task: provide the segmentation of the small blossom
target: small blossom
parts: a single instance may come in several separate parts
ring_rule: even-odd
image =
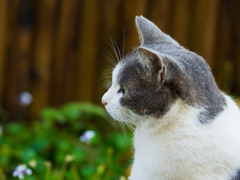
[[[33,100],[32,96],[29,92],[25,91],[21,93],[19,97],[19,102],[21,106],[26,107],[30,104],[31,104],[32,100]]]
[[[37,163],[36,160],[31,160],[31,162],[30,160],[28,164],[33,168],[36,168]]]
[[[52,164],[50,161],[46,161],[44,164],[45,166],[49,168],[50,166],[51,168]]]
[[[83,142],[90,143],[93,137],[95,137],[96,133],[94,131],[88,130],[89,131],[85,131],[82,136],[79,137],[81,138],[79,138],[81,142]]]
[[[97,169],[97,171],[99,174],[103,174],[105,170],[105,168],[106,168],[104,164],[100,164]]]
[[[13,173],[14,178],[15,177],[18,177],[19,179],[23,179],[26,174],[31,175],[32,174],[32,170],[27,168],[27,166],[25,165],[20,165],[16,167]]]
[[[119,180],[126,180],[126,177],[122,176],[121,176]]]
[[[66,162],[70,162],[74,160],[75,159],[74,156],[70,155],[67,155],[65,159]]]

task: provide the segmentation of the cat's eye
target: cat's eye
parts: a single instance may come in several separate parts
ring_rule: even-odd
[[[127,93],[128,89],[125,87],[123,87],[122,90],[123,94]]]
[[[127,93],[128,89],[125,87],[121,88],[118,90],[118,93],[123,93],[123,94]]]

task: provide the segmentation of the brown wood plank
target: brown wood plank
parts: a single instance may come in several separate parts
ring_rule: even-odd
[[[189,49],[201,55],[204,47],[203,46],[203,41],[204,31],[206,24],[207,18],[207,10],[208,0],[197,0],[195,1],[191,1],[190,13],[189,16],[190,22],[188,38],[188,45]]]
[[[132,50],[132,47],[136,47],[140,45],[139,39],[138,37],[138,33],[136,29],[135,22],[135,16],[139,16],[141,15],[145,16],[147,11],[147,0],[138,0],[137,4],[135,1],[133,1],[125,0],[124,3],[125,3],[124,8],[124,15],[123,13],[124,19],[124,25],[126,32],[126,52],[128,52]],[[150,17],[145,17],[148,18]]]
[[[157,0],[153,0],[151,4],[150,11],[150,19],[164,32],[168,34],[169,32],[169,25],[170,15],[172,14],[168,13],[171,11],[171,1],[169,0],[160,0],[162,1]]]
[[[17,72],[16,70],[17,68],[15,60],[13,57],[14,46],[16,45],[15,35],[16,29],[16,20],[18,8],[19,1],[15,0],[16,1],[12,1],[7,5],[11,7],[11,11],[7,11],[7,22],[6,39],[7,37],[6,46],[6,57],[4,67],[5,71],[4,72],[4,86],[2,99],[3,108],[8,110],[8,111],[12,112],[16,110],[16,97],[17,95],[15,90],[16,88],[16,84]]]
[[[82,28],[79,38],[78,61],[79,61],[76,66],[75,91],[76,99],[83,101],[92,101],[94,92],[94,85],[96,69],[96,60],[97,62],[99,36],[102,35],[98,33],[99,31],[99,22],[99,5],[100,1],[96,0],[85,0],[83,3],[83,18],[81,26]]]
[[[190,1],[192,0],[186,0],[178,1],[180,0],[175,0],[172,8],[173,8],[173,17],[172,28],[170,33],[173,38],[181,45],[186,47],[187,45],[189,26],[190,8]]]
[[[32,34],[32,30],[30,26],[22,26],[24,27],[19,27],[16,32],[15,45],[13,51],[12,58],[14,59],[15,63],[15,69],[13,69],[15,76],[16,76],[12,83],[12,88],[14,89],[14,93],[13,97],[16,99],[12,99],[17,103],[16,109],[14,109],[16,116],[24,115],[23,114],[25,106],[20,104],[19,98],[20,98],[21,93],[25,92],[23,91],[28,91],[29,83],[29,66],[30,56],[31,46]]]
[[[240,20],[239,22],[240,13],[239,9],[240,5],[240,1],[238,0],[234,0],[233,3],[233,31],[232,38],[233,46],[232,44],[233,52],[233,61],[234,65],[233,70],[233,83],[232,92],[237,95],[240,96]]]
[[[6,33],[6,25],[7,15],[6,17],[7,9],[7,0],[1,0],[0,3],[0,104],[2,104],[2,96],[3,88],[4,74],[5,54],[5,46],[6,41],[5,37]]]
[[[214,61],[214,64],[212,69],[218,85],[219,85],[220,89],[225,90],[227,90],[225,85],[226,79],[226,71],[225,67],[226,63],[229,59],[230,49],[230,40],[231,35],[230,31],[231,25],[229,17],[229,2],[225,1],[221,1],[219,5],[218,19],[217,34],[217,42],[216,53]]]
[[[54,43],[54,51],[52,67],[53,73],[51,77],[51,104],[58,105],[66,102],[70,100],[71,86],[71,74],[73,74],[71,69],[74,58],[73,56],[74,46],[74,32],[75,30],[77,10],[77,0],[71,0],[69,1],[62,1],[61,5],[60,10],[59,18],[56,30],[56,39]]]
[[[22,115],[23,109],[19,102],[19,97],[21,93],[27,90],[28,84],[28,65],[30,57],[31,41],[31,26],[30,21],[24,21],[27,17],[29,12],[29,7],[33,5],[29,2],[29,6],[25,6],[27,0],[15,1],[9,4],[13,8],[11,13],[13,14],[9,16],[9,25],[8,23],[9,32],[7,32],[8,38],[7,47],[8,45],[7,57],[6,55],[7,60],[4,66],[5,70],[4,97],[3,95],[4,100],[3,105],[11,114],[11,119],[15,119],[20,118],[20,115]]]
[[[30,116],[33,117],[37,115],[41,109],[48,105],[49,93],[50,90],[49,83],[51,72],[50,66],[52,59],[52,53],[53,49],[52,45],[53,43],[54,23],[55,19],[54,18],[54,14],[55,10],[56,0],[39,0],[37,3],[36,29],[34,41],[33,60],[31,66],[32,77],[31,82],[31,92],[33,96],[33,102],[31,106],[31,112]]]
[[[207,7],[206,18],[204,28],[203,34],[204,32],[203,39],[202,51],[202,56],[203,56],[210,66],[212,68],[214,65],[214,56],[216,45],[217,22],[217,18],[219,6],[219,1],[217,0],[209,0],[208,3]]]

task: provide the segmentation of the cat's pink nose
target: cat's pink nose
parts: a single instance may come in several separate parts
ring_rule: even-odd
[[[102,100],[102,103],[105,107],[107,104],[108,103]]]

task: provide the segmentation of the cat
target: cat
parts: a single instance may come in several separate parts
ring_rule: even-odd
[[[131,53],[123,57],[115,67],[112,73],[112,85],[101,99],[107,111],[115,120],[135,125],[134,138],[134,159],[129,180],[235,180],[240,179],[240,110],[234,101],[228,96],[219,90],[209,67],[202,57],[192,52],[181,46],[172,38],[168,35],[163,33],[156,25],[147,19],[141,16],[135,19],[141,45],[135,49]]]

